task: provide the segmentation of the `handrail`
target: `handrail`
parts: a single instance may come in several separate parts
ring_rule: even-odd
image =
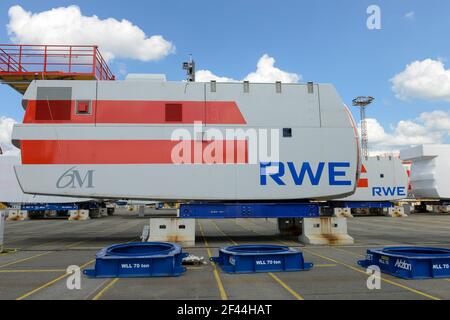
[[[0,44],[0,74],[25,74],[29,73],[36,74],[48,74],[75,75],[82,74],[91,75],[99,80],[115,80],[114,76],[100,52],[97,46],[79,45],[28,45]]]

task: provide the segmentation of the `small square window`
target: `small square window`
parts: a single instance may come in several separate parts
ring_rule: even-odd
[[[384,178],[384,174],[380,174],[380,178]]]
[[[166,104],[165,109],[165,121],[172,122],[181,122],[182,120],[182,104]]]
[[[77,101],[76,112],[78,114],[91,114],[90,101],[85,100],[87,101]]]
[[[283,137],[292,137],[292,129],[290,128],[283,128]]]

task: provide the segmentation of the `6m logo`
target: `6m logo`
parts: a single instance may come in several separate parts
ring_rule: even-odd
[[[86,170],[82,175],[76,166],[64,172],[58,180],[55,186],[59,189],[72,188],[94,188],[93,181],[94,174],[94,170]]]

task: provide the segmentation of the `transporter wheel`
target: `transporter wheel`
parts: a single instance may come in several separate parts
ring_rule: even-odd
[[[113,216],[115,211],[115,208],[107,208],[107,212],[108,216]]]

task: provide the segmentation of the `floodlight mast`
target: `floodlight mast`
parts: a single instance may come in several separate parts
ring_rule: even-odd
[[[368,133],[366,117],[366,107],[372,103],[374,99],[373,97],[369,96],[360,96],[354,99],[353,100],[353,106],[356,106],[360,108],[361,126],[361,149],[363,157],[367,159],[369,157],[368,142]]]
[[[188,62],[183,62],[182,68],[185,70],[186,70],[186,81],[191,82],[195,82],[195,62],[192,58],[192,54],[189,54],[190,57]]]

